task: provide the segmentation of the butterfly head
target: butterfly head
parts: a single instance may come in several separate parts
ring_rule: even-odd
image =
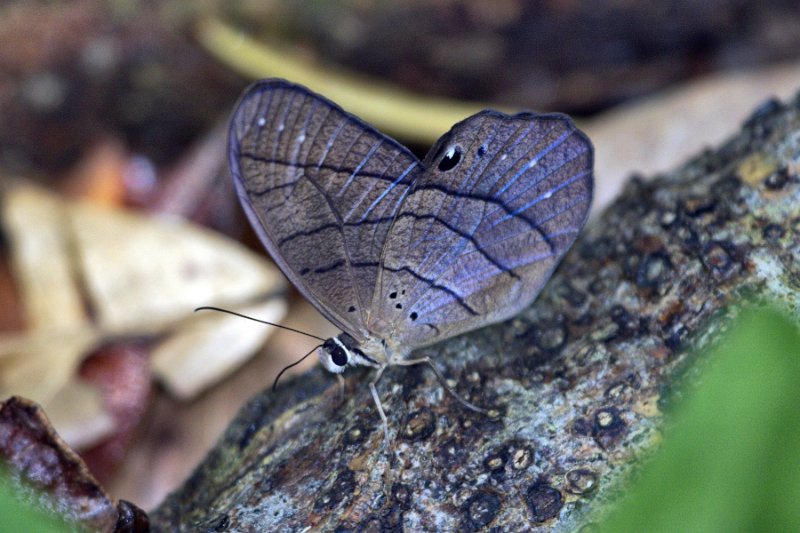
[[[380,367],[380,364],[374,359],[366,355],[359,349],[357,341],[351,336],[346,333],[343,333],[338,336],[328,339],[317,349],[317,354],[323,366],[329,371],[333,373],[342,373],[347,366],[356,366],[358,365],[376,367]]]

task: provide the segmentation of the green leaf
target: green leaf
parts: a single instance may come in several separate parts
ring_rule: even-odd
[[[699,383],[676,410],[673,427],[669,431],[661,448],[651,462],[644,465],[641,475],[626,492],[619,506],[601,526],[600,531],[636,531],[659,532],[694,531],[708,532],[765,531],[800,531],[800,335],[793,321],[773,309],[745,312],[729,329],[725,339],[707,355],[711,357]]]
[[[0,469],[0,531],[16,532],[63,533],[74,531],[56,517],[22,502],[14,495],[14,485],[10,480],[6,472]]]

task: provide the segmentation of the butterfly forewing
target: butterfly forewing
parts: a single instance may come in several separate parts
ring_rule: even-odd
[[[565,116],[524,114],[510,116],[495,112],[482,112],[461,122],[438,142],[424,162],[426,169],[403,202],[387,238],[378,287],[373,298],[369,329],[381,336],[389,335],[402,345],[419,346],[513,316],[533,300],[585,222],[592,196],[592,149],[590,141]]]
[[[242,97],[232,119],[229,142],[230,165],[238,193],[250,220],[267,249],[289,279],[330,321],[360,340],[367,335],[366,322],[378,275],[380,258],[389,228],[410,186],[422,170],[418,159],[399,143],[383,135],[329,101],[299,86],[280,80],[265,80],[250,87]]]

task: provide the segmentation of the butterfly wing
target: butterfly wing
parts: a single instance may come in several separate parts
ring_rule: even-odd
[[[588,214],[593,188],[593,151],[589,139],[564,115],[537,115],[528,113],[511,116],[487,110],[460,122],[433,147],[423,163],[426,169],[407,195],[388,234],[368,328],[380,336],[414,348],[511,317],[532,302],[583,225]]]
[[[284,273],[316,308],[333,323],[360,341],[368,335],[365,325],[378,274],[379,260],[389,227],[412,182],[421,174],[421,163],[409,150],[322,97],[300,86],[281,80],[265,80],[252,85],[242,96],[232,117],[229,135],[229,162],[238,194],[248,217],[263,243]]]

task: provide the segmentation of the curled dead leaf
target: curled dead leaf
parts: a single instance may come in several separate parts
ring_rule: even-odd
[[[91,475],[83,462],[54,431],[42,409],[33,402],[16,396],[0,404],[0,450],[16,493],[30,504],[35,504],[68,521],[92,531],[112,531],[117,521],[117,512],[111,500]]]
[[[186,398],[224,376],[251,354],[272,331],[261,326],[257,333],[247,325],[223,327],[218,334],[198,334],[193,322],[199,321],[212,331],[220,318],[210,319],[191,314],[200,305],[215,305],[239,308],[244,304],[262,305],[269,320],[279,321],[286,310],[281,295],[286,283],[277,269],[262,256],[225,237],[176,218],[161,218],[85,202],[68,202],[30,185],[17,185],[4,190],[2,220],[10,245],[12,266],[26,314],[26,331],[0,337],[0,397],[23,395],[41,403],[52,415],[53,423],[72,443],[84,445],[110,430],[104,422],[111,417],[90,384],[80,382],[77,371],[85,356],[112,339],[161,339],[162,346],[191,350],[198,353],[158,359],[158,375],[167,379],[169,389]],[[228,342],[235,338],[240,349],[224,361],[213,361],[215,343]],[[205,361],[200,372],[188,372],[186,384],[181,385],[181,373],[196,366],[194,356]],[[76,416],[78,412],[90,413],[89,418]],[[64,398],[79,398],[78,403]],[[212,345],[203,346],[203,338]]]

